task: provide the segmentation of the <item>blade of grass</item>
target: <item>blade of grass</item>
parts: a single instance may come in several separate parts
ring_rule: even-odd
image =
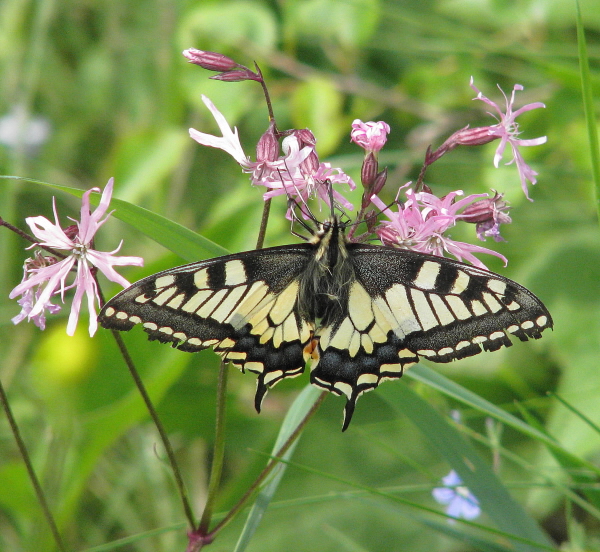
[[[241,552],[246,549],[274,495],[285,472],[287,465],[281,462],[273,471],[264,483],[251,508],[241,533],[238,539],[234,552]],[[319,398],[321,391],[311,385],[307,385],[294,401],[283,420],[272,454],[276,454],[298,426]],[[283,458],[288,461],[291,457],[299,440],[297,439],[284,454]]]
[[[383,386],[380,390],[380,395],[398,412],[408,417],[427,438],[438,452],[456,471],[464,483],[478,499],[482,508],[502,531],[519,538],[513,542],[516,551],[531,552],[543,549],[552,549],[549,539],[516,500],[512,498],[500,480],[474,449],[451,424],[406,384],[392,386]],[[524,539],[533,544],[525,544]]]
[[[595,183],[595,192],[596,206],[600,217],[600,155],[598,139],[598,135],[591,78],[585,33],[579,1],[575,0],[576,10],[576,19],[577,37],[581,80],[583,105],[588,133],[593,178]]]
[[[460,385],[450,380],[441,374],[433,370],[422,364],[418,364],[406,372],[405,376],[421,382],[440,391],[446,395],[453,398],[490,416],[537,440],[557,447],[557,443],[548,435],[540,431]]]

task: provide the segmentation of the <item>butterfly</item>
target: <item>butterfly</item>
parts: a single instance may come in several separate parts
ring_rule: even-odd
[[[349,242],[345,235],[345,225],[335,216],[321,224],[306,243],[260,249],[206,260],[170,269],[140,280],[111,299],[100,312],[99,321],[104,328],[127,331],[140,323],[150,338],[193,353],[211,347],[226,362],[257,375],[255,406],[259,413],[266,392],[283,379],[299,376],[310,361],[310,383],[347,398],[342,431],[349,426],[358,396],[377,387],[383,381],[400,378],[405,369],[423,359],[444,363],[511,345],[510,335],[523,341],[540,338],[542,331],[553,326],[550,313],[539,299],[523,286],[502,276],[454,260],[391,247]]]

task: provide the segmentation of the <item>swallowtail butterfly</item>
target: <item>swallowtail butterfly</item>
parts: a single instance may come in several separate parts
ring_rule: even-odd
[[[400,378],[406,368],[423,358],[436,362],[446,362],[511,345],[509,334],[524,340],[540,338],[542,330],[552,327],[552,318],[542,302],[527,289],[504,277],[457,261],[402,249],[347,242],[343,226],[335,217],[321,224],[308,243],[260,249],[189,264],[146,277],[111,299],[100,312],[99,321],[106,328],[126,331],[140,323],[151,338],[192,353],[210,347],[227,362],[258,375],[255,405],[258,412],[266,392],[281,380],[300,375],[310,360],[310,382],[317,386],[347,398],[343,427],[348,428],[358,397],[386,380]]]

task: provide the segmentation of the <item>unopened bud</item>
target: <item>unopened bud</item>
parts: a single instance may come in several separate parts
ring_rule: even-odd
[[[361,169],[361,182],[366,190],[370,191],[374,183],[375,179],[377,175],[378,168],[378,164],[377,160],[375,156],[371,151],[365,157]]]
[[[275,122],[271,121],[267,130],[261,137],[257,145],[257,161],[277,161],[279,154],[279,143],[275,134]]]
[[[388,170],[386,166],[382,171],[377,174],[374,184],[372,188],[372,194],[378,194],[382,190],[385,185],[388,174]]]
[[[498,134],[493,134],[491,130],[494,127],[482,127],[470,128],[467,126],[451,135],[439,148],[432,152],[430,147],[426,152],[425,167],[430,165],[445,154],[460,145],[473,146],[484,145],[499,138]]]
[[[75,224],[71,225],[64,229],[64,232],[67,237],[71,240],[73,240],[78,236],[79,232],[79,227]]]
[[[183,55],[187,58],[189,62],[200,66],[208,70],[221,72],[226,71],[230,71],[241,66],[232,59],[222,54],[191,48],[183,51]]]
[[[476,230],[478,238],[485,242],[485,236],[490,236],[496,241],[503,241],[499,231],[500,224],[507,224],[512,221],[510,217],[506,212],[510,207],[508,203],[502,199],[504,195],[494,191],[494,197],[481,199],[466,207],[460,216],[460,219],[466,222],[476,224]]]
[[[367,227],[369,233],[372,233],[378,221],[377,214],[374,210],[370,210],[365,214],[364,219],[366,223]]]
[[[312,149],[311,153],[307,156],[305,160],[300,163],[300,168],[304,174],[312,175],[318,170],[320,162],[317,154],[315,150],[316,139],[313,133],[308,129],[294,129],[291,133],[298,141],[300,149],[307,147],[311,147]]]
[[[260,76],[248,69],[242,69],[220,73],[216,75],[211,76],[210,79],[223,81],[226,82],[239,82],[243,81],[250,80],[260,81]]]
[[[301,148],[305,146],[309,146],[314,147],[316,144],[316,139],[313,133],[308,129],[293,129],[292,133],[298,140]]]
[[[372,186],[368,189],[366,189],[362,199],[362,203],[361,205],[364,210],[369,204],[373,195],[377,195],[381,191],[385,185],[387,178],[388,172],[387,167],[380,172],[374,178]]]

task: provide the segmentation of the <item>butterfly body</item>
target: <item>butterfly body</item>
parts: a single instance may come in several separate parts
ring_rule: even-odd
[[[343,430],[348,426],[358,397],[383,381],[401,377],[405,368],[424,358],[442,363],[511,345],[509,334],[524,340],[540,337],[543,330],[552,326],[552,318],[540,300],[522,286],[499,275],[452,260],[389,247],[349,243],[337,218],[322,223],[308,243],[269,248],[221,257],[171,269],[143,279],[110,300],[100,313],[99,322],[108,329],[127,330],[140,323],[151,338],[192,353],[211,346],[225,361],[257,375],[256,407],[258,411],[267,390],[283,379],[300,375],[310,360],[311,383],[347,398]]]

